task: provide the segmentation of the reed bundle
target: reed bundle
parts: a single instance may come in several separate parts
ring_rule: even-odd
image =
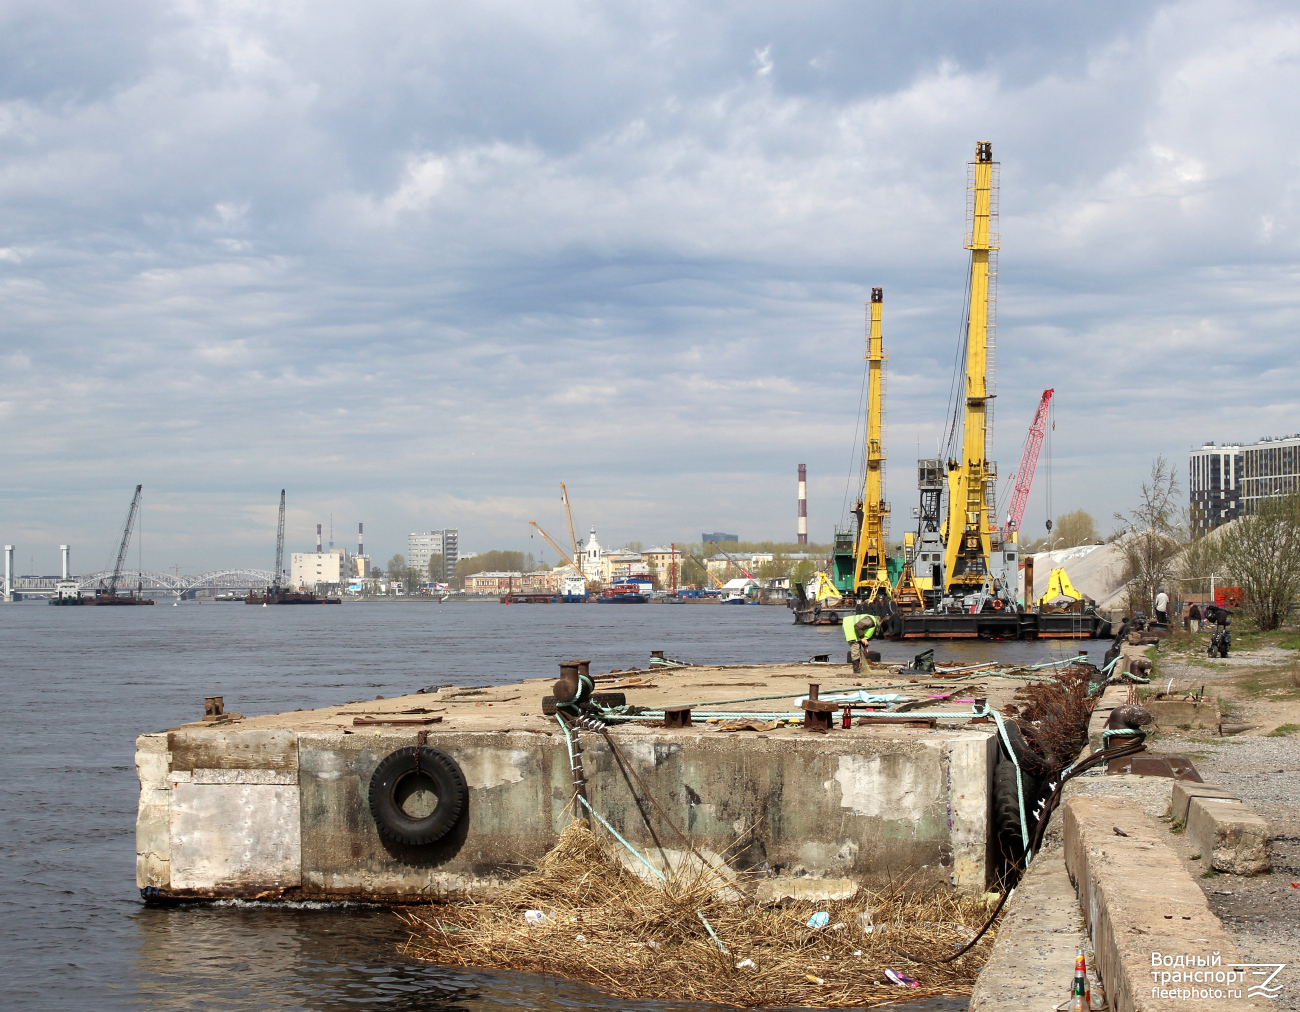
[[[535,871],[520,878],[488,902],[466,902],[409,909],[400,915],[409,929],[405,953],[440,964],[553,974],[589,982],[620,999],[708,1002],[739,1007],[879,1007],[919,997],[968,994],[993,938],[990,931],[973,950],[949,965],[913,961],[950,954],[968,941],[988,916],[987,900],[946,890],[898,888],[877,894],[861,889],[853,900],[763,907],[744,897],[750,883],[706,867],[671,875],[666,883],[650,884],[626,869],[584,820],[574,820]],[[886,967],[917,979],[919,987],[898,986],[885,975]],[[816,930],[807,924],[818,909],[830,914],[826,926]],[[540,925],[530,925],[523,915],[531,909],[546,915]],[[714,941],[700,915],[717,936]]]

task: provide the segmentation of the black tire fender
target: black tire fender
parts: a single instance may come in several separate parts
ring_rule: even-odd
[[[1020,803],[1016,777],[1016,767],[1010,760],[1004,758],[995,765],[993,783],[993,816],[994,828],[1005,853],[1014,860],[1023,856],[1024,848],[1021,832]],[[1026,796],[1026,809],[1030,799]],[[1027,810],[1026,817],[1031,817]]]
[[[369,789],[369,806],[379,832],[395,842],[413,846],[432,844],[447,834],[458,822],[465,810],[468,799],[468,786],[460,766],[445,752],[426,746],[408,746],[396,750],[381,760],[371,778]],[[421,816],[408,814],[401,802],[418,787],[437,796],[433,810]]]

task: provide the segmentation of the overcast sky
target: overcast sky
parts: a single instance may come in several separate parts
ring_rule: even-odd
[[[794,538],[796,464],[808,464],[810,534],[824,541],[842,518],[862,379],[863,305],[872,286],[884,287],[890,497],[898,536],[915,502],[914,459],[933,452],[943,425],[963,306],[966,163],[986,138],[1002,168],[996,449],[1003,475],[1013,472],[1041,390],[1054,386],[1053,512],[1085,507],[1101,520],[1128,506],[1154,454],[1175,459],[1184,482],[1190,444],[1299,432],[1300,16],[1286,3],[1005,2],[593,3],[39,2],[0,5],[0,411],[4,476],[0,537],[15,544],[19,572],[56,570],[58,543],[72,543],[77,572],[108,562],[134,484],[145,484],[143,565],[155,569],[271,564],[278,490],[289,489],[289,549],[306,550],[332,513],[338,543],[351,546],[364,519],[370,555],[386,560],[413,530],[459,526],[462,549],[533,548],[528,519],[561,534],[558,481],[567,481],[580,530],[594,523],[603,542],[678,540],[717,528],[749,538]],[[1024,526],[1042,533],[1046,460]]]

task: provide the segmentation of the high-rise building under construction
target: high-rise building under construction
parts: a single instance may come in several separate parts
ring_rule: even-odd
[[[1200,535],[1240,516],[1255,514],[1265,499],[1300,493],[1300,433],[1276,438],[1264,438],[1249,444],[1223,444],[1207,443],[1189,453],[1189,502],[1193,534]]]

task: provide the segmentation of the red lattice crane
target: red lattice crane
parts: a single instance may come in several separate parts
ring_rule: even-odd
[[[1017,472],[1012,500],[1003,534],[1004,540],[1009,540],[1013,532],[1018,531],[1026,508],[1031,487],[1047,425],[1048,411],[1054,389],[1048,389],[1043,392],[1036,414],[1028,432],[1020,464]]]

